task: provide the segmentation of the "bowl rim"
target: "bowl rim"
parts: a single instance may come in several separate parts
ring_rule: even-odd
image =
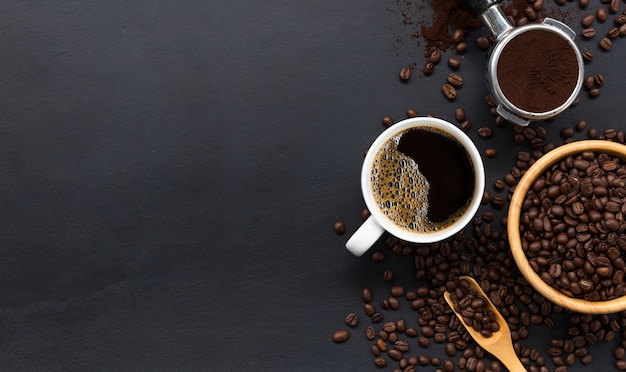
[[[507,219],[507,233],[511,252],[520,271],[529,284],[548,300],[564,308],[581,313],[594,314],[607,314],[619,312],[626,309],[626,295],[610,300],[593,302],[566,296],[546,283],[532,268],[521,245],[521,240],[519,227],[520,223],[521,207],[527,192],[537,178],[543,174],[552,165],[568,156],[578,154],[586,151],[603,152],[626,160],[626,146],[619,143],[603,140],[581,140],[560,146],[550,151],[537,160],[526,172],[516,186],[515,190],[510,202]]]

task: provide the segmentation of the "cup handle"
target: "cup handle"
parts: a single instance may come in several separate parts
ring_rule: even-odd
[[[358,257],[363,255],[380,237],[384,233],[384,229],[375,219],[370,216],[365,221],[346,243],[346,248],[353,254]]]

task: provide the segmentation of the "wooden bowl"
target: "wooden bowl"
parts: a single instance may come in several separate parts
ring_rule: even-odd
[[[509,206],[507,222],[507,230],[510,247],[514,259],[520,271],[525,278],[539,293],[552,302],[564,308],[577,312],[591,314],[608,314],[626,310],[626,296],[606,301],[590,301],[566,296],[546,283],[532,268],[522,248],[520,233],[520,228],[521,207],[528,191],[538,177],[542,175],[553,165],[569,155],[577,155],[584,151],[603,152],[626,160],[626,146],[618,143],[600,140],[582,140],[584,141],[573,142],[556,148],[538,159],[526,172],[516,187]]]

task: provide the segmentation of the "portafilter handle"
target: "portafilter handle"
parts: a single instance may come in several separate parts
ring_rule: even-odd
[[[513,28],[506,16],[499,5],[502,0],[465,0],[472,13],[475,17],[481,19],[496,41],[500,39]]]

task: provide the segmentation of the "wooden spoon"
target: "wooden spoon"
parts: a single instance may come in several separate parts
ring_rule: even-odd
[[[447,290],[443,296],[473,339],[484,349],[496,357],[505,365],[508,370],[513,372],[526,371],[525,367],[518,358],[514,350],[510,330],[505,320],[478,284],[473,278],[466,276],[461,276],[460,279],[464,279],[468,281],[471,287],[477,291],[486,300],[488,308],[492,310],[500,327],[499,331],[493,332],[492,337],[485,337],[479,332],[475,331],[473,327],[465,323],[461,314],[456,312],[454,305]]]

